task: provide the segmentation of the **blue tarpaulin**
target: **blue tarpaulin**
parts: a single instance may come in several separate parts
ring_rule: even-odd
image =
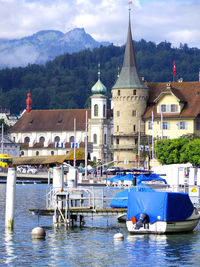
[[[153,181],[151,180],[161,181],[165,183],[166,184],[167,184],[166,180],[162,178],[157,174],[156,173],[152,173],[149,175],[142,174],[138,176],[137,177],[137,182],[138,186],[142,181]]]
[[[146,213],[149,217],[151,224],[158,220],[163,221],[182,221],[190,217],[194,209],[193,205],[187,193],[183,193],[163,192],[138,192],[130,191],[128,195],[128,203],[127,216],[127,220],[131,220],[133,216],[138,220],[141,213]]]
[[[147,191],[154,191],[154,190],[145,185],[144,185],[140,187],[132,187],[129,189],[127,189],[116,194],[114,198],[111,202],[110,205],[113,208],[127,208],[128,204],[128,195],[129,191],[138,191],[142,192]]]

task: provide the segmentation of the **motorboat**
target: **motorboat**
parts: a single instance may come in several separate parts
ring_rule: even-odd
[[[187,193],[166,192],[148,191],[144,192],[130,191],[128,194],[128,202],[126,222],[127,227],[128,231],[132,234],[161,234],[172,233],[189,232],[194,230],[198,223],[200,219],[200,215],[197,209],[193,205]]]

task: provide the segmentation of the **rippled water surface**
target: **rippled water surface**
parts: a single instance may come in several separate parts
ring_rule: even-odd
[[[57,229],[52,227],[52,217],[48,216],[44,216],[38,217],[29,212],[29,208],[35,208],[40,209],[45,207],[45,198],[47,185],[17,185],[16,192],[16,207],[14,232],[11,234],[4,232],[5,203],[6,184],[0,184],[0,218],[1,222],[0,227],[0,266],[183,266],[200,266],[200,228],[198,226],[193,233],[177,235],[129,235],[124,224],[119,224],[115,217],[108,217],[86,218],[86,222],[85,226],[81,228],[77,227],[70,230],[66,230],[62,228]],[[39,224],[46,229],[46,240],[35,241],[31,239],[31,230]],[[113,240],[113,235],[118,232],[124,233],[124,240],[117,242]],[[116,189],[111,189],[105,188],[104,193],[108,196],[114,196]]]

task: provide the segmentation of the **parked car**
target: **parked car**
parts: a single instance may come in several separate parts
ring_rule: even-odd
[[[114,175],[118,173],[118,171],[119,173],[121,169],[120,168],[120,167],[111,166],[107,168],[106,173],[110,175]]]
[[[36,168],[32,166],[27,166],[27,174],[36,174],[38,172],[37,168]]]
[[[37,168],[33,167],[34,166],[24,165],[21,165],[17,166],[17,171],[18,173],[22,173],[27,174],[25,173],[30,174],[36,174],[38,172]]]
[[[17,166],[17,172],[20,173],[26,173],[27,171],[27,166],[25,165],[21,165]]]

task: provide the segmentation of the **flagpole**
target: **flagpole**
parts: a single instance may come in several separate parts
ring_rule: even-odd
[[[163,113],[161,111],[161,139],[163,139]]]
[[[85,139],[85,177],[87,180],[87,152],[88,154],[87,150],[87,146],[88,140],[87,141],[88,137],[88,112],[86,109],[86,121],[85,136],[86,134]]]
[[[138,170],[140,167],[140,119],[138,122]]]
[[[73,166],[76,167],[76,118],[74,118],[74,159]]]
[[[152,110],[152,167],[153,167],[154,153],[154,115]]]

